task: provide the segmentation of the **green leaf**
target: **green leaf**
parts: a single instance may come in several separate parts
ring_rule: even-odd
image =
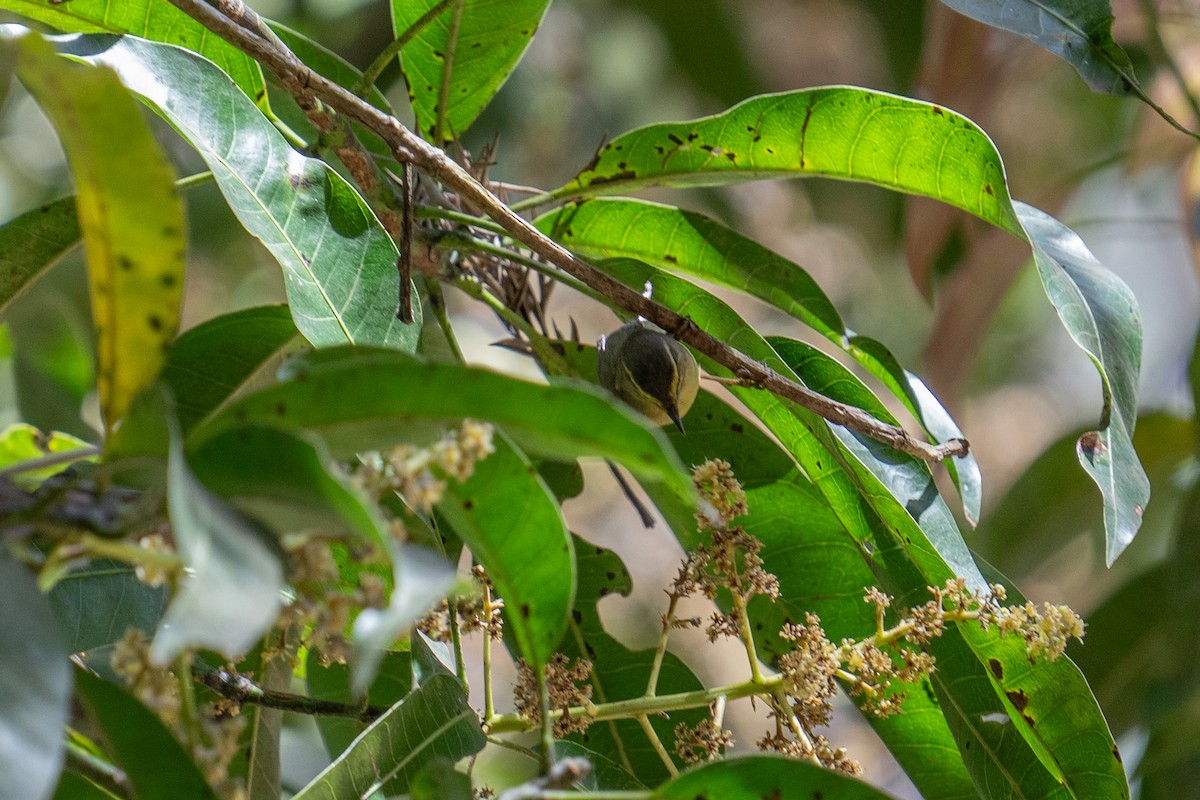
[[[6,797],[42,800],[53,793],[64,758],[62,730],[68,719],[71,685],[67,646],[50,604],[38,589],[34,576],[21,564],[0,551],[0,586],[4,587],[5,613],[0,614],[0,675],[0,708],[0,772],[5,776],[3,793]]]
[[[0,314],[33,283],[79,244],[81,234],[73,197],[67,197],[42,205],[11,220],[0,227]]]
[[[481,369],[451,364],[427,364],[393,351],[365,348],[329,348],[292,360],[279,384],[248,395],[230,404],[209,424],[193,432],[191,445],[240,420],[308,429],[325,437],[335,455],[378,449],[428,433],[429,425],[468,417],[497,423],[528,453],[570,461],[581,456],[611,457],[650,480],[662,480],[682,498],[692,498],[690,479],[658,430],[649,428],[634,412],[615,404],[597,387],[575,382],[544,387]]]
[[[82,668],[74,671],[77,694],[102,732],[103,737],[117,764],[123,770],[139,800],[216,800],[216,796],[206,782],[199,769],[173,735],[149,709],[120,688]]]
[[[59,58],[40,36],[30,35],[21,41],[20,77],[50,118],[67,153],[75,181],[78,216],[87,254],[92,312],[97,331],[98,385],[102,415],[108,431],[127,412],[134,396],[153,381],[162,367],[165,350],[178,326],[183,280],[185,237],[182,206],[174,182],[174,173],[125,87],[110,70],[81,67]]]
[[[151,587],[137,579],[134,568],[124,563],[102,559],[89,561],[83,568],[73,571],[58,581],[47,596],[66,634],[68,651],[72,653],[104,651],[121,639],[128,628],[132,627],[151,635],[160,619],[167,602],[167,590],[162,587]]]
[[[654,649],[630,650],[608,633],[601,621],[597,605],[602,598],[611,595],[628,596],[632,588],[632,579],[626,567],[614,552],[577,538],[575,542],[579,581],[570,632],[559,649],[570,658],[584,658],[592,662],[593,702],[609,702],[637,698],[645,694],[654,656]],[[619,758],[618,769],[595,774],[603,789],[630,789],[629,779],[648,785],[656,785],[670,776],[637,720],[614,720],[594,723],[583,734],[573,734],[569,740],[592,750]],[[693,672],[678,656],[668,652],[663,661],[656,692],[661,695],[701,690],[703,685]],[[675,726],[682,722],[693,726],[708,716],[705,709],[672,712],[670,718],[655,716],[649,720],[668,752],[673,752]]]
[[[389,707],[403,699],[413,687],[412,659],[409,652],[386,652],[366,696],[367,705],[378,707]],[[336,662],[324,665],[318,655],[310,649],[305,664],[305,678],[309,696],[313,699],[352,704],[361,700],[351,690],[351,667]],[[367,726],[353,719],[320,714],[315,720],[330,758],[337,758]]]
[[[2,0],[0,6],[31,19],[38,20],[66,33],[102,33],[129,34],[186,48],[213,62],[234,81],[243,92],[262,108],[267,109],[267,96],[261,68],[251,57],[213,34],[201,24],[163,0],[125,0],[115,3],[110,0],[72,0],[62,3],[49,3],[42,0]]]
[[[746,292],[792,315],[849,353],[894,393],[936,442],[962,437],[961,431],[921,381],[905,370],[883,344],[847,330],[829,298],[801,267],[748,238],[700,214],[645,201],[620,198],[601,198],[565,207],[534,220],[537,227],[583,257],[597,259],[632,257],[673,273],[695,277],[714,284]],[[967,516],[972,520],[979,519],[983,484],[973,454],[946,462],[960,487]]]
[[[1077,234],[1046,214],[1023,204],[1017,204],[1017,213],[1030,241],[1034,243],[1034,258],[1047,295],[1073,340],[1092,360],[1100,374],[1103,387],[1104,407],[1098,431],[1084,433],[1077,442],[1077,454],[1084,469],[1099,487],[1104,499],[1107,564],[1111,565],[1132,540],[1139,528],[1150,496],[1150,483],[1131,442],[1138,410],[1137,395],[1142,343],[1141,319],[1136,300],[1129,288],[1097,261]]]
[[[270,377],[285,353],[298,343],[299,335],[286,306],[263,306],[228,313],[206,321],[182,334],[171,347],[162,376],[176,398],[180,427],[185,435],[245,389]]]
[[[556,500],[527,458],[500,433],[496,432],[495,451],[477,464],[473,475],[465,483],[449,482],[443,499],[435,508],[485,568],[505,604],[507,627],[514,633],[521,654],[536,668],[545,663],[563,638],[574,597],[576,573],[572,544]]]
[[[451,4],[402,48],[402,64],[419,132],[438,145],[460,137],[491,100],[512,71],[527,47],[549,4],[549,0],[460,0]],[[398,37],[436,5],[438,0],[391,0],[394,32]]]
[[[412,800],[474,800],[475,796],[473,792],[470,777],[454,768],[454,763],[448,759],[439,757],[431,761],[415,776],[410,786]]]
[[[86,778],[71,771],[64,771],[60,777],[58,785],[53,796],[53,800],[121,800],[118,796],[98,786]]]
[[[388,539],[378,512],[368,500],[351,489],[347,479],[335,473],[336,468],[322,445],[303,433],[249,423],[224,429],[188,452],[188,462],[197,479],[239,511],[277,534],[314,534],[337,537],[351,536],[382,548],[386,546]]]
[[[758,755],[709,763],[687,772],[659,787],[652,796],[661,800],[695,800],[699,798],[720,798],[724,800],[811,800],[820,796],[842,800],[888,800],[888,795],[856,779],[813,764],[779,756]]]
[[[789,177],[820,176],[866,182],[908,193],[928,196],[964,210],[1020,236],[1021,230],[1009,201],[1003,164],[987,135],[969,119],[937,105],[870,90],[851,87],[824,87],[753,97],[720,114],[686,122],[654,124],[620,135],[600,149],[595,158],[574,180],[547,195],[553,198],[575,198],[630,191],[655,185],[700,186]]]
[[[391,780],[401,793],[426,764],[439,756],[454,761],[479,751],[486,741],[475,712],[470,707],[458,681],[450,676],[433,676],[423,685],[409,694],[359,736],[347,751],[295,796],[296,800],[347,800],[351,798],[365,800]]]
[[[80,459],[93,459],[92,445],[71,435],[58,432],[44,433],[32,426],[24,423],[16,423],[0,431],[0,468],[11,470],[18,468],[22,462],[38,460],[49,456],[81,451]],[[37,483],[67,467],[72,461],[63,461],[54,465],[33,470],[17,472],[15,477],[25,483]]]
[[[188,572],[172,599],[157,630],[150,655],[157,664],[167,663],[188,647],[205,647],[231,657],[244,653],[268,630],[279,611],[284,569],[275,549],[268,546],[268,535],[200,483],[187,464],[177,431],[173,431],[167,471],[167,504],[179,555]]]
[[[113,68],[124,83],[174,126],[206,162],[240,223],[264,244],[283,267],[291,312],[298,328],[317,347],[342,343],[376,344],[409,351],[415,350],[421,320],[406,326],[396,319],[398,289],[397,251],[375,215],[349,183],[320,160],[309,158],[292,149],[268,119],[212,64],[186,50],[126,36],[118,40],[83,37],[57,42],[61,50],[87,61]]]
[[[1001,4],[980,0],[941,0],[945,5],[966,16],[989,25],[1018,34],[1071,64],[1092,90],[1108,94],[1129,95],[1138,86],[1130,58],[1112,38],[1113,15],[1108,0],[1015,0]]]

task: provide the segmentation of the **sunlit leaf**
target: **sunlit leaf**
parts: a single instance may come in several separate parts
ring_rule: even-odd
[[[251,57],[214,35],[198,22],[164,0],[123,0],[115,3],[110,0],[73,0],[57,3],[40,0],[2,0],[0,6],[26,17],[43,22],[64,33],[99,33],[132,34],[148,39],[181,46],[198,53],[218,66],[256,103],[266,109],[267,97],[261,68]]]
[[[495,441],[496,451],[476,464],[475,473],[464,483],[450,482],[436,510],[471,550],[475,558],[485,566],[499,596],[504,598],[507,623],[514,633],[522,656],[533,664],[542,665],[559,644],[565,631],[575,592],[575,560],[571,541],[556,501],[525,456],[498,432]]]
[[[135,395],[154,380],[162,366],[165,349],[177,329],[182,294],[185,239],[183,214],[170,165],[128,92],[112,71],[81,67],[57,56],[41,38],[30,34],[22,42],[20,77],[50,118],[67,153],[75,181],[78,216],[87,255],[92,311],[97,331],[98,389],[104,423],[109,430],[127,411]]]
[[[24,462],[34,461],[51,456],[65,455],[74,451],[81,451],[80,458],[94,458],[94,452],[90,444],[73,436],[59,432],[43,433],[29,424],[17,423],[0,432],[0,468],[12,470]],[[25,482],[38,482],[64,469],[71,463],[71,459],[65,459],[50,466],[14,473],[14,477]]]
[[[402,64],[419,130],[425,137],[439,144],[461,136],[489,102],[515,67],[541,21],[550,0],[462,0],[452,3],[413,38],[402,50]],[[394,30],[398,37],[437,4],[437,0],[392,0],[391,5]]]
[[[64,758],[62,729],[67,722],[71,692],[71,675],[64,637],[49,603],[39,590],[34,577],[24,566],[0,551],[0,586],[4,586],[5,612],[0,615],[0,681],[0,706],[5,710],[0,716],[0,771],[4,776],[5,796],[43,800],[53,793]]]
[[[138,39],[84,36],[56,41],[60,50],[92,63],[110,66],[130,89],[162,115],[186,138],[210,167],[223,194],[245,229],[261,240],[283,267],[291,312],[300,331],[316,346],[344,343],[376,344],[410,351],[415,348],[421,320],[407,326],[396,319],[398,277],[396,248],[367,204],[349,183],[322,161],[305,156],[290,147],[278,130],[218,68],[187,50]]]

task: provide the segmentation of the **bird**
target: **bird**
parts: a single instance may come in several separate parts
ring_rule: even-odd
[[[684,430],[682,419],[694,402],[699,388],[699,369],[695,358],[685,346],[641,318],[635,318],[599,341],[598,376],[601,384],[625,403],[658,425],[673,423],[683,434]]]

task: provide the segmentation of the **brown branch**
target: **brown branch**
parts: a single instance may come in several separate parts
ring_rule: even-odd
[[[826,419],[926,461],[941,462],[945,457],[966,455],[969,447],[965,439],[955,439],[936,445],[915,438],[899,427],[886,424],[858,408],[842,404],[784,377],[762,363],[758,363],[700,329],[692,320],[656,303],[584,261],[522,219],[441,150],[415,135],[398,121],[303,64],[289,49],[251,32],[263,26],[239,0],[221,0],[222,8],[237,6],[236,22],[201,0],[170,0],[175,6],[268,68],[292,94],[313,94],[331,108],[372,130],[392,148],[397,159],[410,164],[452,189],[466,202],[475,206],[530,250],[627,310],[641,316],[730,370],[735,377],[803,406]]]
[[[383,715],[388,708],[361,704],[348,704],[266,689],[241,674],[222,669],[195,669],[194,680],[207,687],[219,695],[239,705],[252,704],[274,709],[309,715],[346,717],[365,722],[371,722]]]

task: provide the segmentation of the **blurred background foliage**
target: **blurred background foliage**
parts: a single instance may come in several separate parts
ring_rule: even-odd
[[[557,0],[522,63],[462,144],[475,155],[495,142],[493,179],[540,187],[558,186],[576,173],[605,139],[640,124],[714,113],[754,94],[828,84],[854,84],[928,99],[966,114],[988,132],[1005,158],[1012,194],[1050,212],[1081,234],[1097,257],[1132,287],[1141,304],[1145,328],[1138,449],[1151,476],[1154,496],[1141,534],[1112,570],[1104,570],[1099,495],[1075,462],[1071,441],[1098,416],[1096,373],[1065,335],[1039,293],[1025,243],[950,208],[865,186],[819,180],[764,182],[672,195],[672,201],[713,216],[807,268],[855,331],[887,342],[901,361],[922,376],[960,422],[983,469],[984,520],[968,542],[1022,586],[1030,599],[1069,603],[1086,617],[1136,576],[1159,570],[1177,532],[1182,498],[1192,482],[1194,426],[1188,371],[1200,310],[1195,264],[1200,214],[1196,144],[1137,101],[1093,94],[1069,66],[1023,39],[966,19],[937,2],[866,0]],[[96,426],[91,331],[78,253],[14,305],[0,341],[0,423],[25,422],[86,437]],[[224,311],[284,299],[280,270],[233,219],[211,183],[188,191],[190,246],[184,329]],[[1167,55],[1200,93],[1200,5],[1194,0],[1116,0],[1114,37],[1129,52],[1152,98],[1195,129],[1186,96],[1165,66]],[[70,191],[58,142],[37,106],[14,84],[0,120],[0,217],[7,218]],[[255,0],[258,12],[317,39],[361,69],[390,39],[389,7],[379,0]],[[644,554],[628,559],[638,591],[629,602],[658,607],[663,577],[678,561],[678,546],[662,531],[650,549],[629,508],[612,513],[611,495],[590,492],[567,505],[568,521],[584,519],[608,547]],[[489,345],[504,333],[477,305],[451,295],[468,359],[533,375],[520,357]],[[1125,752],[1137,752],[1139,714],[1113,708],[1131,684],[1105,680],[1117,664],[1091,665],[1086,652],[1126,649],[1119,637],[1086,644],[1081,658]],[[575,319],[585,342],[615,327],[610,313],[561,289],[552,308],[563,330]],[[729,299],[762,334],[803,335],[797,324],[740,296]],[[411,121],[404,87],[393,65],[388,95],[402,120]],[[179,142],[172,150],[182,175],[203,169],[193,152]],[[1099,618],[1092,635],[1111,636],[1125,624]],[[622,634],[641,647],[657,633],[649,628]],[[588,473],[590,485],[605,484],[600,470]],[[902,780],[881,767],[874,778]]]

